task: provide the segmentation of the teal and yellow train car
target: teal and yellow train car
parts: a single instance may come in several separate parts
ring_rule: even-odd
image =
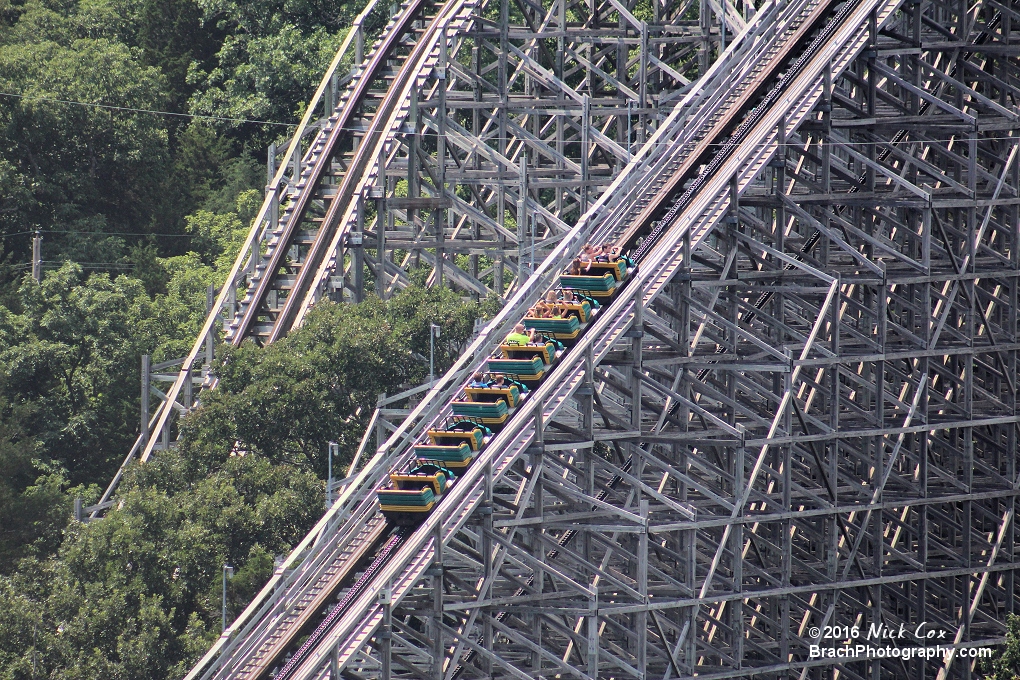
[[[413,446],[414,461],[405,472],[392,472],[386,487],[378,490],[378,499],[383,513],[390,522],[399,525],[415,525],[423,521],[442,499],[456,479],[482,454],[492,434],[499,431],[511,418],[530,390],[538,387],[553,369],[564,347],[573,345],[587,330],[601,305],[610,301],[626,283],[628,274],[627,261],[622,258],[609,262],[593,262],[583,276],[562,274],[558,286],[565,299],[557,302],[561,311],[558,318],[527,317],[522,320],[526,328],[535,330],[542,336],[539,341],[525,344],[504,342],[497,353],[487,359],[484,367],[493,382],[465,386],[461,397],[450,403],[452,413],[443,424],[428,430],[425,439]]]

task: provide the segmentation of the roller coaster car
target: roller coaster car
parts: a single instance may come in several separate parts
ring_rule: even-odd
[[[501,398],[493,402],[461,401],[453,401],[451,405],[454,416],[467,417],[475,421],[479,421],[489,427],[498,427],[505,423],[509,415],[509,409],[505,400]]]
[[[525,317],[523,321],[526,328],[538,330],[551,335],[555,338],[560,341],[568,342],[576,339],[580,333],[581,327],[578,316],[571,315],[564,318],[541,318]],[[577,308],[581,305],[575,305]]]
[[[466,441],[462,441],[457,445],[440,446],[428,444],[420,444],[415,446],[413,450],[416,457],[422,460],[435,462],[456,471],[461,471],[470,465],[474,457],[474,452]]]
[[[472,451],[478,451],[482,446],[488,428],[484,428],[469,420],[464,420],[459,422],[449,423],[442,428],[429,430],[427,434],[432,445],[444,447],[457,446],[461,443],[466,443]]]
[[[414,466],[405,473],[390,473],[390,487],[377,491],[382,512],[387,519],[396,524],[416,524],[423,520],[430,512],[454,479],[453,473],[444,467],[433,463],[423,463]]]
[[[528,359],[513,359],[489,358],[486,371],[494,373],[502,373],[512,377],[530,388],[538,385],[544,376],[548,366],[539,356],[535,355]]]
[[[507,359],[527,359],[537,355],[545,364],[552,364],[556,356],[556,345],[551,342],[545,342],[522,344],[512,343],[505,343],[500,346],[503,356]]]
[[[480,388],[466,387],[465,391],[471,402],[494,402],[500,399],[505,400],[510,408],[516,407],[522,400],[522,395],[516,384],[503,387],[496,387]]]
[[[608,271],[600,275],[561,275],[560,284],[563,288],[581,292],[595,298],[609,299],[616,293],[617,279]],[[600,263],[592,263],[593,268]]]
[[[598,261],[590,263],[587,271],[591,275],[599,275],[605,272],[612,274],[617,282],[623,281],[627,274],[627,268],[626,261],[622,259],[618,259],[612,262],[606,262]]]
[[[580,323],[588,323],[594,314],[594,310],[591,303],[587,300],[582,300],[577,302],[560,302],[561,308],[565,309],[567,317],[576,317]]]

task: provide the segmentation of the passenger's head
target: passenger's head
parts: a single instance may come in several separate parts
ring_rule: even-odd
[[[514,330],[517,333],[525,333],[525,327],[523,323],[519,323],[515,325]]]
[[[480,382],[484,379],[484,375],[480,372],[475,372],[472,376],[472,380],[475,382]]]

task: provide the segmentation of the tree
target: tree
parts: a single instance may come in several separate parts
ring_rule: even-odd
[[[0,89],[23,96],[19,99],[5,99],[0,106],[0,156],[7,160],[0,170],[0,229],[12,232],[33,224],[57,232],[104,233],[170,229],[163,221],[162,198],[169,160],[167,132],[161,118],[136,109],[161,110],[165,105],[163,78],[157,69],[140,65],[129,47],[106,38],[74,38],[63,17],[37,8],[23,15],[12,34],[25,40],[0,43]],[[124,242],[112,241],[103,248],[95,238],[87,242],[101,262],[116,262]],[[56,248],[66,250],[76,244],[62,235],[48,239],[51,260]]]
[[[985,670],[990,680],[1017,680],[1020,676],[1020,616],[1011,613],[1006,619],[1007,629],[1005,645],[1000,654],[991,662],[986,665]]]
[[[284,339],[263,349],[250,342],[227,351],[217,372],[221,387],[208,397],[201,418],[220,418],[230,412],[232,428],[226,441],[240,441],[241,447],[275,461],[309,466],[325,477],[324,453],[330,440],[338,440],[349,450],[357,443],[378,394],[402,383],[414,373],[415,363],[403,336],[393,327],[384,304],[375,299],[356,306],[327,303],[317,305],[302,327]],[[221,438],[224,434],[216,430],[214,437]]]
[[[40,440],[44,457],[66,471],[72,484],[89,483],[109,476],[137,431],[137,384],[123,379],[124,371],[133,373],[146,344],[138,334],[139,320],[152,315],[151,303],[139,281],[125,276],[113,278],[103,272],[87,276],[79,266],[70,264],[47,274],[41,284],[27,277],[19,290],[22,315],[6,314],[6,334],[0,333],[0,360],[5,368],[2,390],[13,405],[33,404],[22,420],[25,428]]]
[[[342,41],[344,28],[350,25],[362,3],[347,3],[340,0],[260,0],[253,2],[239,2],[235,0],[200,0],[206,22],[227,34],[209,69],[193,63],[188,79],[197,89],[191,100],[191,110],[196,113],[236,119],[290,122],[313,91]],[[234,131],[242,140],[252,140],[260,149],[274,139],[279,131],[236,122],[223,121],[220,126]]]
[[[60,473],[48,468],[38,457],[39,444],[26,434],[22,424],[29,416],[27,406],[14,407],[0,399],[0,469],[3,473],[0,477],[0,573],[9,572],[16,566],[20,558],[33,553],[48,554],[50,547],[58,543],[61,530],[70,512],[70,504],[62,489],[64,479]]]
[[[193,63],[205,63],[216,53],[221,38],[216,31],[206,29],[202,20],[202,11],[196,0],[141,0],[137,13],[138,20],[137,43],[142,50],[143,59],[146,64],[159,68],[166,80],[169,105],[173,111],[187,111],[187,98],[193,93],[193,86],[187,82],[188,71]]]

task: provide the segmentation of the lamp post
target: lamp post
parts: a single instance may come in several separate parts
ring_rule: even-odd
[[[224,564],[223,567],[222,592],[222,631],[225,632],[227,625],[227,581],[233,577],[234,571],[234,567],[228,564]]]
[[[440,338],[441,326],[430,322],[430,385],[434,383],[435,377],[434,361],[435,339]]]
[[[326,511],[333,505],[333,486],[332,463],[333,456],[338,453],[338,443],[336,442],[330,441],[328,445],[328,478],[326,488]]]

